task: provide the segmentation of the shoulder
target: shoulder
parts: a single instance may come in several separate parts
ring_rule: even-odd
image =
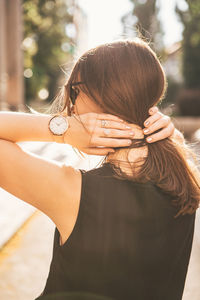
[[[82,173],[80,170],[73,167],[62,164],[62,169],[63,175],[62,182],[60,182],[60,188],[65,191],[62,193],[66,196],[62,197],[60,197],[56,199],[57,204],[53,214],[54,212],[52,220],[55,223],[61,234],[69,224],[70,220],[76,217],[78,210],[79,207],[82,190]]]
[[[80,191],[82,182],[82,174],[84,171],[85,170],[80,170],[71,166],[68,166],[64,164],[63,163],[62,168],[64,176],[64,180],[63,185],[65,187],[67,195],[67,198],[73,198],[79,195],[80,195]]]

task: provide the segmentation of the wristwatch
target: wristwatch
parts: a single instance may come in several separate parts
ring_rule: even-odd
[[[53,116],[49,121],[48,127],[50,131],[53,136],[53,140],[57,143],[64,143],[64,135],[68,129],[69,127],[69,122],[66,116],[65,116],[61,114],[57,114]]]

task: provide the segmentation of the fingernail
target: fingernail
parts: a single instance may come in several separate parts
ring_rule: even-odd
[[[146,120],[145,125],[149,125],[149,123],[151,122],[147,121]]]
[[[135,133],[132,131],[128,133],[131,135],[132,137]]]
[[[144,133],[148,133],[149,131],[149,129],[147,129],[143,130]]]
[[[133,143],[132,142],[130,139],[128,142],[129,145]]]
[[[131,127],[126,125],[127,130],[128,129],[131,129]]]
[[[147,137],[147,141],[150,142],[152,141],[152,138],[149,137],[148,139]]]

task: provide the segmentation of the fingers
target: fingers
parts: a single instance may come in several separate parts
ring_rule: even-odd
[[[134,137],[134,133],[135,133],[131,126],[129,126],[120,120],[121,121],[115,121],[119,118],[111,115],[110,115],[102,114],[98,116],[102,117],[102,119],[98,119],[98,121],[94,120],[96,119],[90,120],[90,130],[92,133],[92,137],[90,141],[91,144],[95,146],[97,145],[96,142],[99,141],[99,145],[107,146],[112,147],[116,145],[116,141],[112,141],[114,139],[108,140],[108,138],[113,138],[126,139],[124,142],[121,140],[117,143],[117,147],[120,147],[127,146],[127,139],[129,139]],[[106,144],[102,144],[102,139],[100,143],[100,138],[106,138],[104,141],[106,140]],[[101,120],[105,120],[106,121],[103,127],[102,126]],[[107,116],[112,119],[114,117],[115,120],[106,119],[106,115]],[[114,142],[114,144],[109,144],[110,141]]]
[[[119,130],[115,129],[101,128],[103,129],[99,129],[96,133],[99,137],[103,137],[106,138],[104,137],[115,138],[133,138],[135,134],[136,133],[132,130]]]
[[[104,126],[103,127],[104,128],[108,128],[117,129],[124,130],[131,129],[131,127],[123,122],[123,123],[120,121],[106,120],[106,122]],[[98,127],[101,128],[102,128],[102,125],[101,120],[99,120]]]
[[[113,147],[127,147],[131,145],[132,141],[131,139],[123,139],[105,138],[94,136],[93,136],[90,142],[91,146],[96,146]]]
[[[165,128],[171,123],[171,121],[170,117],[166,116],[161,116],[163,117],[157,118],[159,119],[153,122],[155,123],[153,123],[147,128],[146,128],[143,130],[144,134],[148,134],[148,135],[160,129]]]
[[[174,125],[171,121],[170,124],[166,127],[160,131],[154,134],[149,136],[146,140],[150,143],[165,139],[166,138],[172,135],[174,131]]]
[[[147,127],[142,131],[147,135],[151,135],[145,140],[150,143],[165,139],[166,138],[172,135],[174,131],[174,125],[171,121],[171,118],[165,115],[160,112],[159,111],[157,107],[153,107],[149,109],[149,111],[150,117],[144,122],[144,126]],[[159,130],[161,130],[160,131],[154,134],[151,134]]]
[[[164,116],[161,112],[160,112],[159,111],[155,113],[147,119],[145,120],[144,125],[146,127],[148,127],[155,122],[160,119]]]
[[[129,133],[129,132],[132,128],[129,124],[115,116],[107,114],[98,114],[90,113],[90,115],[87,126],[90,132],[93,133],[98,134],[102,134],[104,129],[106,128],[122,130],[127,131],[126,137]],[[116,136],[120,136],[120,132],[115,132]],[[102,121],[104,121],[103,125],[102,122]]]
[[[82,119],[88,130],[87,134],[89,135],[88,144],[84,146],[86,146],[89,148],[94,148],[100,146],[107,147],[105,148],[112,147],[126,147],[131,145],[134,132],[131,126],[128,126],[128,124],[116,116],[102,113],[103,114],[90,113],[81,115]],[[97,153],[104,155],[106,150],[99,149],[101,151],[93,150],[93,152]],[[106,121],[102,125],[102,120]]]
[[[158,112],[159,111],[157,106],[154,106],[149,109],[149,114],[152,115]]]

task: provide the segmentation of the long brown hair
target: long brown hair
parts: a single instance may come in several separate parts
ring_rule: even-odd
[[[166,90],[166,78],[162,67],[156,55],[146,42],[139,39],[133,40],[122,40],[102,45],[88,51],[77,61],[65,86],[63,92],[56,102],[59,106],[60,112],[66,109],[71,116],[69,95],[70,85],[74,82],[81,81],[80,90],[93,100],[97,105],[101,107],[103,112],[115,115],[123,119],[128,122],[136,124],[143,128],[144,121],[147,119],[149,108],[159,103],[162,99]],[[157,186],[165,192],[173,196],[173,204],[178,207],[178,211],[177,215],[192,214],[198,208],[200,199],[200,186],[192,170],[187,161],[187,153],[183,146],[171,138],[152,143],[145,143],[148,150],[148,155],[143,159],[137,172],[136,173],[132,163],[133,172],[131,177],[121,171],[118,175],[122,178],[142,182],[151,181]],[[140,143],[133,140],[132,146],[126,148],[144,147],[144,140]]]

